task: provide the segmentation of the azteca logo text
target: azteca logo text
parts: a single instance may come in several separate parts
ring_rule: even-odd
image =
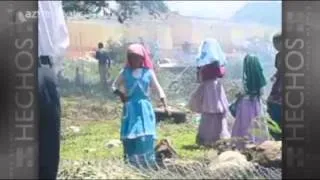
[[[28,19],[34,19],[38,18],[38,11],[25,11],[24,13],[24,17]]]
[[[15,14],[15,22],[23,23],[24,22],[28,21],[30,19],[37,19],[38,17],[38,11],[17,11]]]

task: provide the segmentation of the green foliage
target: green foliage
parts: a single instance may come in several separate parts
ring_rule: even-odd
[[[59,81],[60,92],[63,97],[78,96],[84,96],[89,98],[97,99],[101,99],[107,101],[115,99],[108,87],[103,87],[100,82],[100,79],[98,70],[98,66],[97,62],[90,62],[83,60],[72,61],[67,59],[64,63],[64,69],[63,74]],[[75,80],[76,74],[76,68],[80,69],[79,70],[79,75],[81,84],[76,84]],[[111,77],[112,79],[115,75]]]
[[[113,9],[109,6],[109,2],[107,1],[65,1],[67,0],[63,1],[63,8],[66,13],[69,14],[76,12],[82,14],[82,15],[95,14],[99,12],[103,11],[104,15],[107,16],[111,16],[115,15],[118,19],[119,22],[122,23],[127,20],[131,18],[132,16],[137,15],[142,11],[145,10],[151,15],[155,17],[157,17],[162,13],[164,13],[168,11],[168,7],[166,5],[163,1],[118,1],[120,0],[114,1],[119,5],[119,9]]]
[[[125,39],[121,40],[123,41],[117,42],[110,40],[107,41],[107,50],[109,53],[110,58],[113,60],[113,63],[118,65],[121,64],[125,63],[127,57],[126,56],[127,46],[128,48],[129,43]]]
[[[282,130],[280,126],[273,120],[270,118],[267,119],[269,129],[271,132],[280,136],[281,136],[282,132]]]
[[[67,14],[70,13],[76,12],[80,13],[84,15],[85,14],[95,13],[97,12],[96,9],[97,7],[102,8],[106,7],[107,5],[108,4],[104,1],[62,1],[63,5],[63,9]]]

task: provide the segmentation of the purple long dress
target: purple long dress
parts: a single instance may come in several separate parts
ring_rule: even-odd
[[[197,144],[202,145],[211,145],[221,138],[230,138],[230,131],[229,133],[226,117],[228,110],[228,101],[226,96],[225,91],[222,85],[218,79],[207,80],[202,82],[201,83],[196,90],[191,96],[189,103],[190,109],[194,112],[201,113],[201,121],[198,130],[197,140]]]
[[[262,112],[261,102],[259,97],[255,97],[243,96],[238,102],[236,113],[236,118],[232,131],[232,137],[248,137],[251,142],[256,143],[260,143],[268,139],[268,130],[266,124],[260,119],[258,118],[261,116]],[[241,146],[240,143],[239,146]]]

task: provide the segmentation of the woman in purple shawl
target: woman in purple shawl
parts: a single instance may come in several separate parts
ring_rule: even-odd
[[[189,103],[190,110],[194,112],[201,113],[201,121],[199,127],[197,136],[196,141],[198,145],[208,146],[212,145],[221,138],[229,138],[230,136],[227,125],[226,115],[228,111],[228,101],[226,97],[225,91],[222,84],[219,79],[223,73],[223,68],[226,63],[225,55],[220,46],[217,40],[213,39],[206,39],[201,45],[199,49],[199,54],[197,60],[197,64],[199,72],[198,75],[200,84],[196,90],[191,96]]]

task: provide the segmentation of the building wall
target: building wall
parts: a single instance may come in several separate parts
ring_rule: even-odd
[[[183,44],[184,42],[189,41],[187,42],[192,42],[192,33],[193,29],[192,28],[192,21],[191,19],[178,15],[174,14],[170,16],[169,16],[167,20],[167,22],[171,29],[171,33],[173,44],[173,46],[179,46]]]
[[[90,51],[96,48],[98,42],[107,42],[108,40],[119,41],[124,38],[130,41],[136,41],[140,36],[147,40],[159,41],[160,49],[167,51],[179,47],[186,41],[190,43],[194,46],[198,46],[202,40],[209,37],[212,38],[216,38],[221,44],[223,48],[227,51],[231,48],[233,43],[241,43],[243,39],[254,36],[261,37],[270,36],[278,29],[266,27],[262,27],[258,25],[248,25],[227,23],[223,21],[211,20],[206,20],[181,16],[177,14],[172,14],[164,21],[156,21],[146,18],[146,20],[137,19],[127,25],[120,24],[115,20],[102,20],[98,21],[90,20],[81,20],[83,21],[69,20],[67,23],[70,35],[70,41],[69,56],[81,56],[85,52]]]
[[[81,21],[70,21],[72,22],[67,22],[67,25],[69,30],[70,38],[70,42],[72,47],[81,47],[85,48],[92,47],[96,47],[98,42],[105,42],[109,40],[109,39],[116,40],[120,39],[123,35],[123,27],[116,24],[111,24],[111,23],[107,25],[99,22]]]
[[[149,21],[137,23],[134,22],[130,23],[130,27],[129,25],[125,30],[124,37],[130,41],[135,41],[139,39],[139,37],[141,37],[146,40],[149,41],[153,41],[158,42],[159,46],[159,48],[164,49],[172,49],[173,47],[173,43],[171,31],[171,27],[169,25],[162,23],[157,23]]]
[[[158,41],[160,48],[165,49],[172,49],[173,45],[171,30],[170,26],[163,24],[159,24],[161,25],[146,23],[134,24],[126,26],[117,22],[112,22],[104,21],[106,22],[96,21],[92,21],[89,20],[85,21],[68,21],[67,24],[69,31],[70,37],[70,41],[69,54],[67,55],[74,56],[81,56],[81,52],[89,51],[96,48],[98,42],[107,42],[108,40],[119,41],[124,38],[130,41],[137,41],[140,36],[148,40]]]

